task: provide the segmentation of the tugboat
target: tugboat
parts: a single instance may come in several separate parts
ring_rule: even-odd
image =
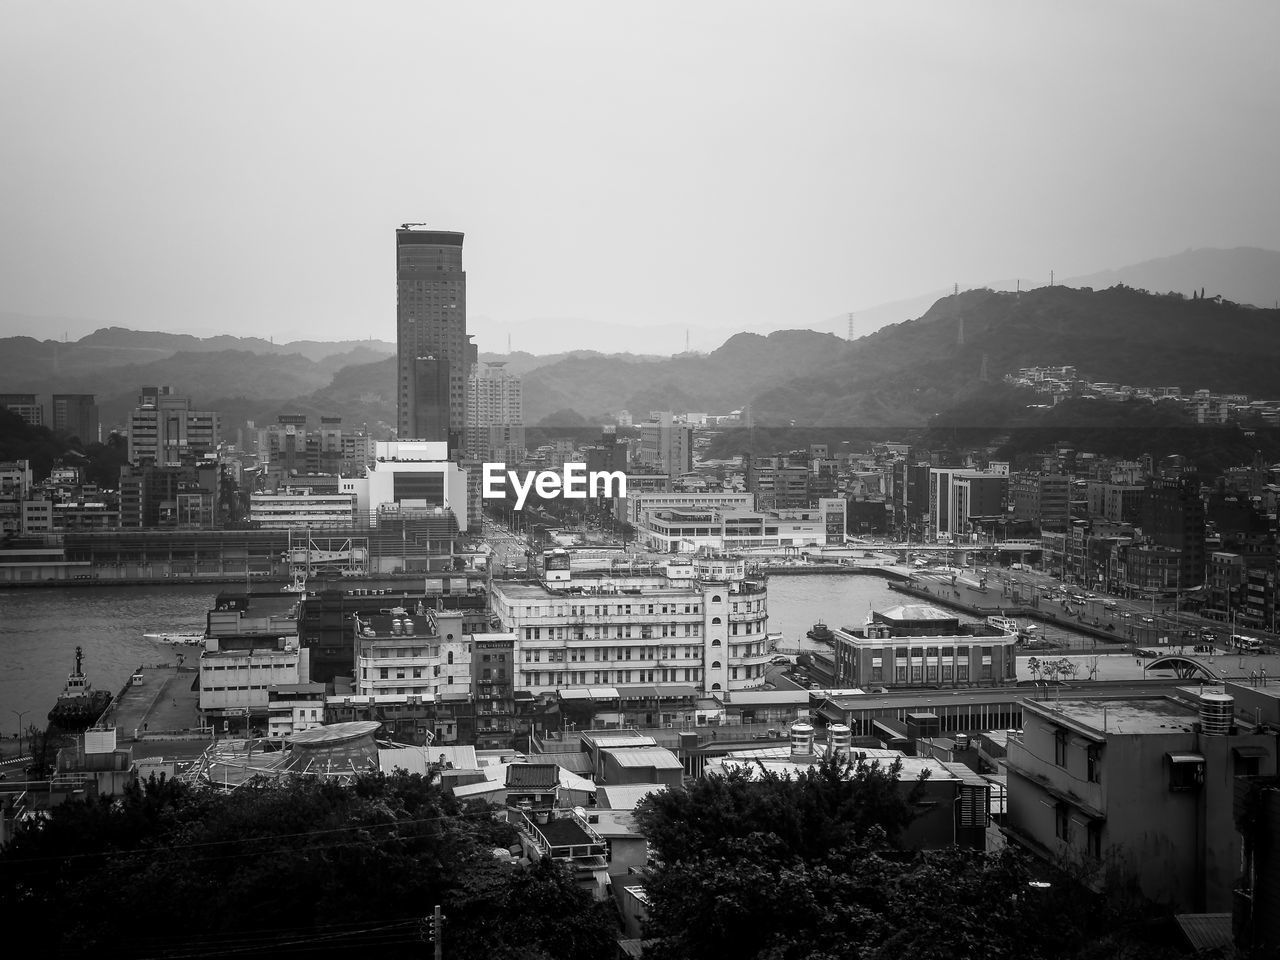
[[[830,644],[834,643],[834,635],[823,621],[818,621],[813,626],[806,634],[809,639]]]
[[[75,652],[75,669],[68,676],[66,685],[48,716],[49,724],[67,732],[81,732],[96,722],[112,701],[112,694],[104,690],[93,690],[82,670],[83,654],[81,646],[77,646]]]

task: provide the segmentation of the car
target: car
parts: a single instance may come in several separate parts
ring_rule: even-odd
[[[1110,610],[1114,610],[1118,609],[1118,605],[1117,601],[1113,600],[1107,600],[1103,602],[1104,609]]]
[[[787,664],[791,662],[789,657],[782,655],[776,655],[771,658],[770,662],[776,664]]]
[[[1152,617],[1148,616],[1144,616],[1140,618],[1142,623],[1147,624],[1154,624],[1156,620]]]
[[[1132,616],[1132,614],[1126,611],[1119,614],[1121,619],[1130,619]]]

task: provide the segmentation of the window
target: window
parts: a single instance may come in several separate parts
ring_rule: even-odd
[[[1092,744],[1087,748],[1086,755],[1087,778],[1090,783],[1100,783],[1101,779],[1100,746],[1096,744]]]
[[[1101,859],[1102,855],[1102,824],[1098,821],[1090,821],[1087,828],[1087,848],[1089,856],[1095,859]]]
[[[1059,729],[1055,732],[1054,739],[1054,761],[1057,766],[1066,767],[1067,763],[1067,746],[1068,740],[1066,730]]]
[[[1065,843],[1070,843],[1070,822],[1069,807],[1064,803],[1058,803],[1055,807],[1055,837]]]
[[[1170,772],[1169,788],[1171,792],[1192,792],[1200,789],[1204,781],[1204,757],[1196,754],[1169,754]]]

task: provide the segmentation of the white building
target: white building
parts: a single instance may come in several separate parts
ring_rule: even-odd
[[[339,480],[339,494],[355,495],[357,516],[375,526],[380,511],[446,509],[453,513],[462,532],[468,530],[468,493],[467,474],[457,463],[449,461],[448,443],[417,440],[377,442],[375,459],[364,478]]]
[[[646,513],[642,522],[637,525],[637,538],[652,549],[669,553],[692,553],[700,550],[729,551],[775,547],[779,548],[821,546],[827,543],[826,519],[819,510],[783,510],[775,512],[758,512],[740,509],[712,508],[700,510],[666,510]]]
[[[763,581],[747,580],[743,559],[718,555],[695,557],[693,564],[673,564],[647,576],[617,576],[571,572],[567,554],[557,550],[548,558],[545,579],[539,582],[494,581],[492,588],[493,610],[505,630],[515,631],[516,689],[537,693],[642,684],[663,693],[695,687],[705,694],[762,687],[771,654],[767,637],[767,591]]]
[[[470,696],[471,662],[470,642],[462,632],[462,615],[426,610],[421,605],[412,612],[400,607],[385,611],[375,609],[354,615],[355,673],[354,694],[380,705],[432,703],[443,698]]]
[[[717,491],[712,492],[703,490],[684,492],[643,492],[629,493],[626,503],[628,512],[626,518],[632,525],[641,526],[647,513],[668,510],[707,510],[717,508],[753,510],[755,505],[754,494]]]
[[[250,520],[260,527],[279,529],[294,527],[333,525],[350,526],[356,522],[356,496],[351,493],[334,494],[328,493],[314,493],[308,488],[288,489],[283,494],[252,493],[250,500]]]
[[[199,712],[205,723],[228,724],[236,730],[253,723],[266,728],[270,714],[270,689],[310,683],[308,651],[300,649],[296,619],[285,610],[268,612],[262,616],[248,616],[248,601],[244,598],[232,598],[225,602],[220,596],[218,608],[208,614],[208,634],[199,663]],[[289,604],[291,599],[282,597],[279,605]]]

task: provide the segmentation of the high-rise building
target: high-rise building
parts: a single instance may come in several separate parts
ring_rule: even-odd
[[[466,437],[467,457],[472,460],[494,462],[518,463],[524,457],[524,430],[521,380],[504,369],[504,362],[492,362],[473,369],[467,380],[466,409]]]
[[[1184,475],[1177,478],[1154,478],[1142,503],[1142,532],[1154,545],[1179,551],[1177,583],[1167,586],[1185,590],[1204,583],[1206,562],[1205,547],[1205,507],[1200,495],[1199,479],[1194,475]]]
[[[656,412],[650,419],[641,425],[640,461],[674,478],[693,470],[693,428],[685,422],[677,422],[671,412]]]
[[[36,394],[26,394],[11,393],[7,394],[0,394],[0,408],[7,409],[20,417],[28,424],[34,426],[43,426],[45,422],[43,405]]]
[[[216,451],[221,438],[221,418],[217,412],[192,410],[191,399],[174,394],[171,386],[143,386],[137,405],[130,415],[127,436],[130,462],[136,466],[146,464],[173,464],[202,458]]]
[[[94,394],[52,394],[52,427],[55,432],[60,432],[79,438],[85,445],[99,440],[99,413]]]
[[[420,229],[418,224],[406,224],[396,231],[397,281],[397,437],[448,443],[451,453],[461,453],[465,421],[466,382],[474,352],[466,334],[466,280],[462,265],[463,233]]]

